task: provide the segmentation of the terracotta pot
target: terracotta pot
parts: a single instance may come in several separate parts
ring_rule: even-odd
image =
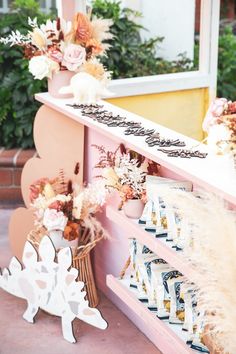
[[[75,75],[75,72],[74,72],[67,70],[63,70],[65,71],[60,71],[56,73],[53,74],[52,79],[48,79],[48,91],[51,96],[55,98],[67,98],[72,97],[72,94],[59,94],[59,91],[61,87],[68,86],[70,83],[71,78]]]
[[[139,219],[142,215],[144,207],[144,204],[141,199],[130,199],[126,201],[123,206],[123,210],[126,216],[130,218],[137,219]]]
[[[49,236],[54,245],[55,249],[57,250],[61,248],[67,247],[76,248],[78,245],[78,239],[72,240],[74,241],[69,241],[64,238],[63,237],[63,231],[59,230],[53,230],[49,232]]]

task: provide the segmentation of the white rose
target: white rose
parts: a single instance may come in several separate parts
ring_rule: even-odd
[[[46,77],[51,78],[52,78],[52,73],[60,70],[60,67],[58,63],[52,60],[46,56],[42,55],[43,56],[36,56],[31,58],[29,62],[29,69],[30,73],[35,77],[33,78],[41,80]]]
[[[67,224],[68,219],[60,210],[59,212],[54,209],[46,209],[44,215],[43,220],[43,224],[49,232],[50,231],[55,230],[59,230],[64,231],[65,227]]]
[[[79,195],[74,198],[73,205],[74,206],[73,211],[73,217],[77,219],[80,219],[81,215],[81,214],[83,203],[84,196],[83,193],[80,193]]]
[[[231,133],[227,126],[223,124],[216,124],[210,127],[207,139],[207,144],[213,152],[220,154],[223,154],[229,152],[230,148],[229,140],[230,140]]]

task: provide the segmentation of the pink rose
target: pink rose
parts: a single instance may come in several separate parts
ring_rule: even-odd
[[[54,49],[52,48],[48,50],[48,53],[50,58],[58,63],[61,63],[63,59],[63,54],[58,49]]]
[[[211,125],[212,125],[216,122],[217,118],[221,116],[226,108],[227,108],[227,102],[228,102],[226,98],[216,98],[210,105],[210,106],[203,121],[203,125],[202,126],[204,131],[208,132]]]
[[[79,45],[74,44],[70,44],[69,46],[65,48],[64,55],[62,63],[67,69],[71,71],[75,71],[85,62],[86,58],[86,53],[85,48]]]

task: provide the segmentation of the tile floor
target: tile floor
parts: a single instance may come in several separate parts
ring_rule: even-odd
[[[132,322],[111,303],[105,296],[101,294],[99,307],[104,317],[109,323],[109,328],[104,331],[97,329],[78,320],[74,320],[74,332],[79,341],[75,344],[67,343],[62,337],[60,319],[54,316],[49,315],[41,311],[38,314],[34,325],[28,323],[21,318],[26,305],[24,300],[16,298],[0,289],[0,354],[73,354],[77,353],[82,354],[161,354],[155,346],[134,326]],[[0,263],[1,267],[7,266],[9,262],[11,255],[8,244],[7,233],[8,221],[12,211],[5,209],[0,209]]]

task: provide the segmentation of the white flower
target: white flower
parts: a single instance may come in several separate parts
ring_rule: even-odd
[[[135,193],[139,194],[143,192],[144,188],[144,183],[146,174],[147,174],[143,169],[142,167],[138,167],[138,161],[135,159],[130,159],[130,156],[127,154],[125,154],[116,159],[116,164],[115,169],[114,167],[115,172],[119,178],[119,181],[121,185],[127,185],[131,187]]]
[[[41,31],[45,33],[53,31],[53,32],[57,34],[58,30],[57,32],[57,22],[56,20],[52,21],[49,18],[46,22],[46,24],[41,24],[39,28],[40,28]]]
[[[208,132],[210,128],[217,120],[216,118],[221,116],[223,113],[226,108],[227,110],[227,102],[228,102],[226,98],[216,98],[211,104],[207,112],[202,125],[204,131]]]
[[[33,28],[38,26],[37,21],[37,17],[36,17],[32,20],[29,16],[28,19],[28,25],[32,27],[33,27]]]
[[[36,56],[30,59],[29,64],[29,70],[36,80],[37,79],[41,80],[46,77],[48,78],[52,78],[52,76],[53,72],[57,72],[61,69],[58,63],[52,60],[46,56],[42,55],[43,56]]]
[[[73,207],[74,205],[73,212],[73,217],[77,219],[80,219],[81,215],[81,214],[83,203],[84,196],[83,193],[81,193],[75,197],[73,201]]]
[[[70,32],[72,28],[72,22],[70,21],[65,21],[65,20],[61,18],[60,21],[61,29],[65,37],[69,32],[70,34]]]
[[[55,196],[55,193],[50,183],[46,183],[43,190],[43,195],[45,196],[46,200],[49,200]]]
[[[59,212],[54,209],[46,209],[44,215],[43,220],[43,224],[49,232],[50,231],[55,230],[59,230],[64,231],[65,227],[67,223],[68,219],[63,213],[64,212],[59,211]]]
[[[37,48],[41,49],[46,47],[47,43],[47,37],[45,33],[43,31],[36,27],[37,28],[34,28],[33,32],[30,32],[31,37],[32,41],[32,44],[36,46]]]
[[[230,139],[231,133],[227,126],[223,124],[216,124],[212,126],[209,129],[207,140],[207,145],[216,153],[222,154],[229,152],[230,150]]]
[[[46,209],[48,205],[47,202],[46,197],[41,194],[39,194],[39,195],[34,201],[31,205],[33,208],[38,209]]]
[[[108,191],[107,190],[106,185],[107,183],[105,179],[101,179],[96,181],[91,184],[87,184],[89,185],[84,189],[83,195],[84,193],[84,201],[88,204],[98,206],[98,205],[101,206],[105,204]]]
[[[71,196],[69,195],[67,196],[63,194],[60,194],[56,195],[57,196],[51,198],[48,200],[47,201],[47,206],[48,206],[53,203],[57,201],[64,203],[69,202],[71,200]]]
[[[52,21],[49,19],[48,19],[45,24],[41,24],[39,27],[40,30],[47,35],[51,33],[53,33],[58,40],[59,36],[60,31],[58,31],[57,26],[57,21]],[[63,33],[65,38],[65,36],[71,31],[72,27],[72,22],[70,21],[65,21],[64,19],[60,19],[60,24],[61,30]],[[47,40],[50,42],[51,42],[49,39]]]
[[[10,46],[19,45],[23,45],[27,44],[31,42],[31,39],[30,34],[24,35],[23,35],[17,30],[16,32],[12,31],[10,35],[4,38],[5,37],[1,37],[0,39],[0,43],[6,44],[10,44]]]

